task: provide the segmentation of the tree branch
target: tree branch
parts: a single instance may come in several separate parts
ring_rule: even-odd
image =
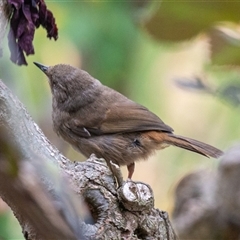
[[[220,160],[219,167],[213,170],[203,170],[189,174],[181,180],[177,187],[175,195],[175,208],[173,214],[173,222],[180,239],[193,239],[197,240],[208,239],[217,240],[236,239],[240,239],[240,157],[240,146],[238,145],[229,149]]]
[[[3,38],[4,38],[8,23],[10,14],[11,14],[11,10],[7,3],[7,0],[0,0],[0,58],[2,54],[2,44]]]
[[[123,182],[120,169],[116,166],[118,184],[103,158],[98,160],[93,154],[85,163],[72,162],[64,157],[47,139],[19,101],[0,80],[0,121],[1,125],[0,150],[0,194],[6,203],[10,206],[22,227],[26,239],[165,239],[174,240],[176,237],[169,221],[167,213],[153,208],[154,200],[151,188],[147,185],[139,182]],[[83,203],[81,196],[83,197],[88,207]],[[89,209],[92,214],[87,214]]]

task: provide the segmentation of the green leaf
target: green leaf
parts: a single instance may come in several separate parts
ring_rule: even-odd
[[[162,1],[159,9],[153,17],[149,21],[145,23],[145,27],[147,30],[155,39],[167,41],[181,41],[189,39],[206,30],[213,26],[216,22],[229,21],[237,22],[240,18],[239,10],[240,8],[240,1],[219,1],[215,0],[209,1],[202,1],[194,0],[186,1],[176,0],[174,1]]]
[[[210,34],[211,44],[211,52],[212,64],[221,65],[240,65],[240,36],[239,25],[231,23],[224,23],[219,26],[215,27],[211,32]]]

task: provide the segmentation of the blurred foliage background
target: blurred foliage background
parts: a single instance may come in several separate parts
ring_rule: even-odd
[[[45,31],[41,28],[37,30],[34,39],[35,55],[27,57],[28,65],[20,67],[12,63],[9,59],[9,53],[6,36],[4,42],[3,55],[0,59],[0,77],[19,98],[53,144],[57,146],[64,155],[73,160],[81,161],[86,159],[55,135],[52,129],[51,114],[51,95],[46,76],[39,71],[32,63],[34,61],[49,65],[65,63],[84,69],[103,83],[119,91],[135,101],[147,107],[159,116],[162,120],[173,128],[177,134],[197,139],[215,146],[223,150],[229,147],[239,140],[240,133],[239,122],[240,82],[239,68],[240,60],[240,35],[239,16],[240,2],[236,1],[227,2],[211,1],[164,1],[160,2],[150,1],[62,1],[46,1],[47,6],[53,13],[56,19],[59,30],[59,38],[56,42],[47,39]],[[155,206],[171,213],[173,201],[174,185],[187,173],[201,168],[216,169],[219,160],[205,158],[178,148],[170,147],[158,153],[146,162],[137,163],[133,179],[145,182],[152,186],[155,197]],[[22,235],[17,224],[12,219],[6,207],[2,202],[0,208],[0,239],[21,239]],[[125,179],[127,175],[126,167],[122,167]]]

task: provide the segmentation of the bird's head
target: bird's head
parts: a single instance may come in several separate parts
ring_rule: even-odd
[[[95,79],[85,71],[66,64],[60,64],[53,66],[46,66],[39,63],[34,62],[34,64],[46,74],[49,80],[49,83],[54,100],[58,103],[62,103],[73,100],[77,98],[84,103],[87,99],[84,98],[84,96],[90,96],[92,91],[92,94],[100,84],[101,85],[99,81]]]

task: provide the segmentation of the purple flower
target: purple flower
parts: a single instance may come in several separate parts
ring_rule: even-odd
[[[47,8],[44,0],[8,0],[8,3],[12,5],[13,11],[10,22],[10,30],[8,36],[8,40],[9,46],[11,53],[10,59],[15,63],[19,65],[27,65],[24,53],[25,51],[25,55],[34,54],[33,40],[35,31],[40,25],[47,30],[47,38],[53,38],[57,41],[58,34],[58,30],[53,15]]]

